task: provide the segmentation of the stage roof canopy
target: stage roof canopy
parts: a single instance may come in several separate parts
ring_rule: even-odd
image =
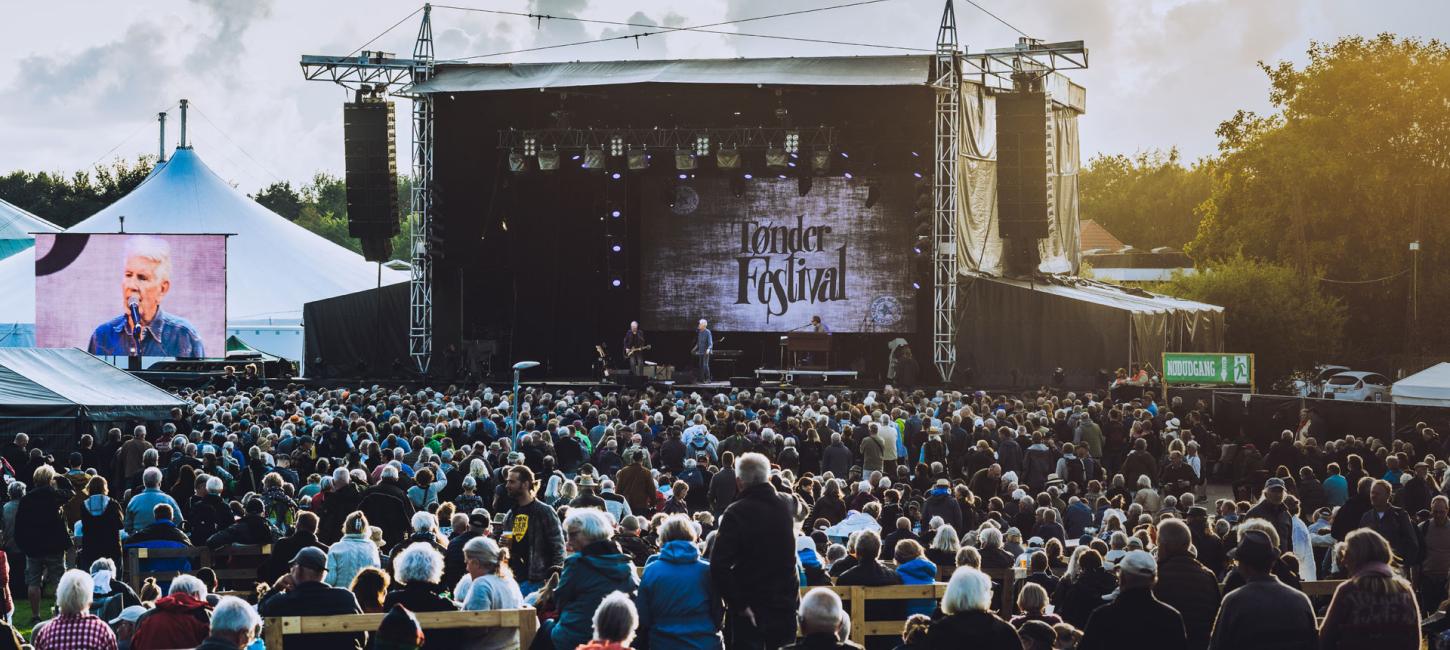
[[[0,259],[4,259],[34,246],[34,232],[54,233],[62,230],[59,226],[1,199],[0,200]]]
[[[790,58],[751,58],[638,61],[583,61],[548,63],[493,64],[441,64],[432,79],[413,86],[412,90],[420,93],[490,91],[648,83],[805,85],[828,86],[919,86],[928,84],[933,57],[928,55]]]
[[[82,415],[97,421],[166,417],[172,407],[185,407],[186,402],[79,349],[17,348],[0,348],[0,408],[13,413],[36,415]]]

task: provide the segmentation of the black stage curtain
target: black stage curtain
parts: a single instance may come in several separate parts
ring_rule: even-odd
[[[1333,440],[1341,439],[1349,435],[1385,438],[1392,429],[1392,404],[1388,402],[1364,402],[1327,399],[1304,399],[1305,407],[1317,410],[1323,417],[1328,430],[1327,438]]]
[[[409,313],[409,285],[405,282],[304,304],[305,346],[308,374],[317,378],[375,376],[391,376],[395,374],[395,361],[399,368],[411,368],[408,345]]]

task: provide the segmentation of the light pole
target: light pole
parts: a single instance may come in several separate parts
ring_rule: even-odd
[[[513,400],[512,404],[513,416],[510,432],[510,439],[516,438],[519,426],[519,407],[521,399],[519,394],[520,384],[520,374],[522,370],[530,369],[541,365],[536,361],[521,361],[513,364]]]

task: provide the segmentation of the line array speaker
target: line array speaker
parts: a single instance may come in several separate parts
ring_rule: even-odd
[[[383,262],[391,258],[391,238],[399,233],[394,104],[380,100],[344,103],[345,171],[347,214],[349,235],[361,240],[364,256],[368,261]]]

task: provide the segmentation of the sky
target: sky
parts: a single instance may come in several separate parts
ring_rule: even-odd
[[[402,0],[188,0],[23,2],[0,0],[0,61],[0,171],[75,171],[117,158],[157,153],[156,113],[170,109],[167,150],[177,142],[177,99],[191,100],[188,139],[217,173],[247,193],[284,179],[298,186],[319,171],[342,173],[342,105],[350,95],[335,84],[303,80],[298,60],[301,54],[347,54],[392,27],[367,48],[410,55],[421,13],[407,17],[422,5]],[[1216,152],[1215,127],[1240,109],[1269,112],[1266,77],[1256,62],[1304,61],[1310,42],[1386,32],[1423,38],[1450,39],[1450,3],[1429,0],[997,0],[956,1],[959,39],[969,52],[1014,45],[1021,31],[1047,41],[1085,40],[1091,68],[1070,75],[1087,89],[1087,112],[1080,124],[1082,157],[1177,147],[1188,161]],[[536,20],[435,5],[433,23],[438,57],[497,63],[541,61],[892,54],[907,51],[686,32],[496,56],[480,56],[620,35],[644,29],[549,19]],[[882,0],[856,7],[714,27],[723,31],[804,37],[914,48],[933,48],[944,0]],[[454,0],[453,6],[668,26],[693,26],[841,4],[848,0]],[[400,172],[409,169],[407,103],[398,105]]]

